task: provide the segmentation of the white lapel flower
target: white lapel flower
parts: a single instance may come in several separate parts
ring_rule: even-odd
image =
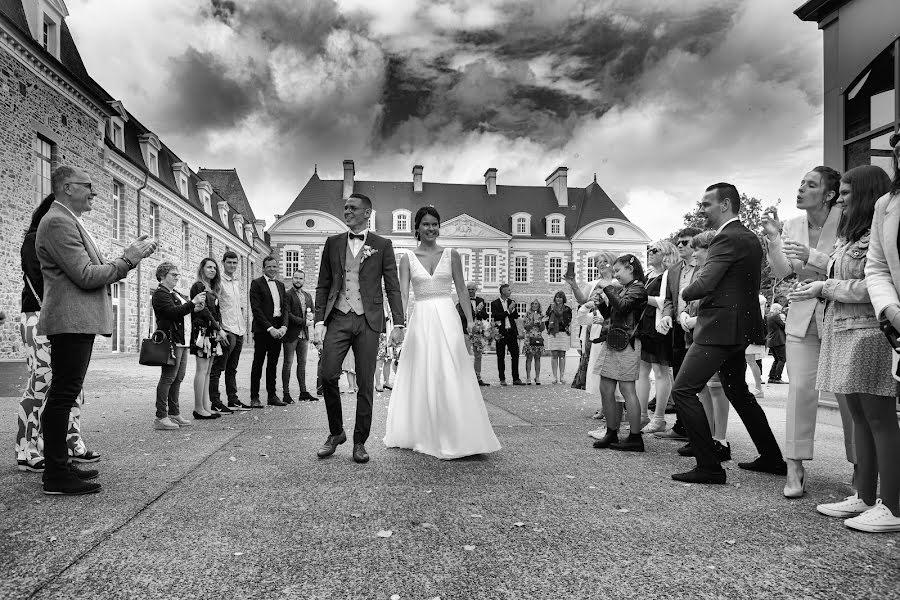
[[[362,249],[362,255],[360,259],[360,265],[368,258],[372,256],[378,252],[378,250],[373,248],[368,245],[364,245]]]

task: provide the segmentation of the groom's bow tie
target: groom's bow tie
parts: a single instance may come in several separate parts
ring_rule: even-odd
[[[365,238],[364,234],[355,234],[351,232],[349,234],[349,239],[357,239],[361,241],[365,239]]]

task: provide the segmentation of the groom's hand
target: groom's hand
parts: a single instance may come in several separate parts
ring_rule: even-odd
[[[314,330],[315,341],[319,343],[323,343],[326,332],[326,327],[324,323],[316,323]]]
[[[390,341],[391,345],[395,346],[399,346],[403,344],[405,333],[405,328],[395,326],[392,331],[390,337]]]

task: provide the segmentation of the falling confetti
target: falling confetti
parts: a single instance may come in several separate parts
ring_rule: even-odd
[[[391,537],[393,532],[390,530],[381,530],[377,532],[377,536],[383,538],[387,538]]]

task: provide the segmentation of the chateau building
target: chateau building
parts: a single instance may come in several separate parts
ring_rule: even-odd
[[[154,133],[90,77],[66,24],[67,8],[63,0],[0,0],[0,221],[0,306],[10,318],[0,329],[0,358],[23,357],[18,325],[22,284],[19,250],[34,207],[50,192],[50,172],[64,163],[87,171],[98,195],[84,221],[107,257],[117,257],[137,235],[146,234],[159,239],[160,251],[111,288],[116,325],[112,338],[98,337],[94,352],[134,352],[152,324],[150,297],[157,284],[154,271],[162,259],[179,264],[185,289],[193,282],[200,260],[208,255],[219,259],[228,248],[240,255],[240,275],[246,292],[250,278],[261,272],[261,259],[270,252],[262,220],[256,220],[235,170],[193,169]]]
[[[353,160],[343,161],[344,180],[321,180],[315,171],[283,216],[278,216],[268,232],[273,250],[287,278],[298,267],[315,281],[325,238],[346,229],[342,216],[344,199],[354,192],[363,193],[373,201],[370,229],[392,240],[396,253],[415,248],[414,215],[422,205],[434,205],[442,218],[440,244],[459,250],[466,279],[480,284],[480,295],[488,299],[498,296],[500,283],[509,282],[521,311],[535,298],[546,308],[556,291],[565,290],[571,304],[571,292],[562,279],[569,261],[574,261],[579,278],[596,279],[598,270],[587,255],[602,249],[620,254],[633,253],[643,259],[649,238],[640,228],[631,223],[595,180],[585,187],[568,187],[567,167],[560,167],[547,177],[543,186],[499,186],[497,169],[487,169],[483,184],[458,184],[426,182],[423,176],[423,165],[414,165],[410,181],[357,181]]]

